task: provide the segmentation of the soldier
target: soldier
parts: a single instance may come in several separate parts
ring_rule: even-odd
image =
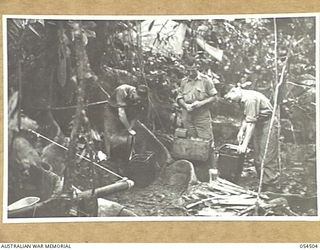
[[[116,137],[123,136],[135,136],[136,133],[133,129],[135,123],[137,119],[140,112],[142,111],[144,103],[148,98],[148,87],[144,85],[140,85],[136,87],[130,85],[124,84],[116,88],[114,92],[111,96],[108,103],[105,108],[104,113],[104,136],[106,153],[108,158],[110,158],[111,148],[115,147],[118,141]]]
[[[240,129],[237,136],[239,147],[238,149],[239,153],[245,153],[251,138],[253,138],[254,158],[255,165],[258,176],[260,176],[261,164],[264,155],[273,108],[268,98],[261,93],[253,90],[246,90],[239,87],[231,87],[231,88],[224,97],[226,99],[230,101],[239,102],[243,108],[244,112],[244,118]],[[262,191],[277,191],[276,186],[278,183],[279,176],[278,161],[278,155],[277,126],[273,124],[269,140],[269,144],[264,163],[264,173],[262,183]]]
[[[187,73],[188,74],[186,78],[182,79],[181,85],[179,89],[177,99],[176,97],[177,102],[182,109],[182,121],[187,131],[187,136],[210,141],[209,158],[206,164],[206,168],[216,168],[215,163],[216,157],[214,151],[214,140],[212,120],[210,109],[210,104],[216,100],[217,91],[216,90],[213,81],[207,76],[199,72],[198,71],[195,65],[186,67]]]
[[[209,105],[214,101],[217,93],[213,82],[210,78],[203,74],[197,71],[196,66],[190,66],[186,68],[188,74],[186,78],[182,79],[181,85],[179,89],[178,95],[176,99],[178,104],[182,107],[182,115],[185,128],[187,128],[189,137],[194,137],[201,138],[207,140],[213,140],[212,119]]]

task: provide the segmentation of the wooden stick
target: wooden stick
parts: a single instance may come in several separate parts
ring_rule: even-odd
[[[257,197],[258,193],[254,191],[245,189],[242,187],[226,180],[219,177],[218,176],[217,180],[222,183],[233,187],[237,189],[235,190],[246,194],[252,195]],[[268,199],[270,198],[266,195],[260,194],[260,197],[264,199]]]
[[[227,180],[223,179],[219,177],[218,176],[217,180],[222,183],[224,184],[238,188],[242,188],[242,187]]]
[[[242,211],[237,214],[239,216],[243,215],[249,212],[250,212],[250,211],[255,209],[256,205],[255,204]]]
[[[217,183],[212,183],[209,185],[209,189],[212,188],[220,191],[225,192],[232,194],[239,195],[240,193],[240,192],[235,190],[228,187],[222,186]]]
[[[222,200],[218,199],[217,201],[212,201],[214,205],[236,205],[251,206],[255,205],[256,199],[254,198],[250,199],[229,199]]]
[[[212,197],[210,198],[204,199],[196,202],[194,203],[189,204],[185,207],[188,209],[192,208],[198,205],[203,203],[204,202],[209,201],[215,199],[216,199],[216,197]]]

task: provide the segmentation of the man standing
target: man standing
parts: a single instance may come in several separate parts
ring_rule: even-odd
[[[213,81],[208,77],[198,72],[195,66],[191,66],[187,68],[187,77],[182,80],[179,90],[177,98],[177,102],[182,108],[182,118],[189,137],[195,137],[207,140],[213,140],[212,119],[209,105],[214,101],[217,93]]]
[[[205,169],[216,168],[216,159],[214,151],[214,140],[212,120],[210,109],[210,104],[215,100],[217,92],[214,85],[213,81],[207,76],[198,72],[195,66],[187,67],[187,77],[182,80],[177,97],[177,102],[182,109],[182,121],[187,131],[187,137],[199,138],[210,142],[210,145],[208,158],[205,162]],[[204,173],[202,169],[199,173],[205,181],[208,176],[208,172]]]
[[[114,92],[111,96],[108,103],[105,108],[104,113],[104,136],[106,153],[108,158],[110,158],[110,154],[111,148],[117,146],[115,141],[119,141],[116,137],[123,136],[127,136],[131,135],[132,138],[136,133],[133,129],[135,123],[137,119],[139,114],[143,108],[143,103],[147,100],[148,94],[148,87],[144,85],[140,85],[136,87],[130,85],[124,84],[116,88]]]
[[[273,108],[268,98],[261,93],[253,90],[246,90],[239,87],[232,87],[227,93],[224,98],[230,101],[238,102],[242,105],[244,112],[244,118],[240,129],[237,136],[239,147],[238,149],[239,153],[245,153],[251,138],[253,138],[254,158],[255,165],[258,176],[260,176],[261,168],[261,163],[264,156],[266,146]],[[273,125],[270,136],[268,148],[264,162],[264,173],[262,183],[262,191],[276,191],[275,187],[278,183],[279,176],[278,161],[278,155],[277,126]]]

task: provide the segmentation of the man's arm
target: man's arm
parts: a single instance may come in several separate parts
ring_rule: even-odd
[[[246,130],[247,123],[246,120],[243,120],[243,121],[240,128],[238,133],[237,135],[237,139],[240,145],[242,143],[244,134]]]
[[[178,100],[177,98],[177,102],[179,105],[180,106],[189,112],[193,110],[193,104],[189,104],[185,103],[184,99],[183,98],[179,98]]]
[[[217,99],[216,94],[215,96],[211,96],[201,101],[196,101],[192,103],[192,107],[195,108],[199,108],[203,106],[216,100]]]
[[[119,109],[118,107],[118,112],[119,118],[122,123],[129,132],[129,134],[131,130],[132,132],[132,128],[129,122],[124,108],[120,107]]]
[[[195,101],[192,105],[193,108],[199,108],[207,104],[217,100],[217,90],[216,90],[213,82],[212,79],[205,75],[203,75],[204,79],[203,82],[205,90],[208,96],[208,97],[201,101]]]
[[[242,143],[239,147],[238,152],[241,153],[245,153],[247,149],[249,143],[252,137],[255,127],[255,123],[247,123],[246,125],[246,129],[244,138]]]
[[[244,108],[244,112],[245,118],[243,122],[244,123],[246,123],[245,128],[246,128],[243,141],[242,142],[238,149],[239,153],[245,153],[247,149],[247,147],[250,141],[254,131],[257,120],[257,118],[259,111],[259,103],[257,99],[251,98],[245,102]]]
[[[116,100],[118,107],[118,115],[120,120],[124,126],[132,136],[136,134],[134,130],[132,130],[132,124],[129,123],[124,107],[127,105],[125,101],[125,99],[128,94],[124,85],[122,85],[116,89]]]
[[[182,91],[184,87],[184,83],[185,85],[187,81],[188,80],[184,79],[181,81],[181,85],[178,90],[178,95],[176,99],[177,102],[179,106],[183,108],[184,109],[189,112],[193,110],[192,105],[193,104],[187,104],[184,99],[183,91]]]

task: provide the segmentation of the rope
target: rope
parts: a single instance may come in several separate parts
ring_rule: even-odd
[[[97,163],[92,161],[88,158],[77,153],[76,154],[77,156],[91,163],[97,167],[108,172],[121,179],[126,179],[126,177],[124,177],[112,171],[107,168],[104,167]],[[67,151],[68,150],[70,150],[66,147],[65,147],[58,143],[46,137],[31,129],[27,130],[37,136],[42,138],[56,145],[61,148],[62,148]]]

